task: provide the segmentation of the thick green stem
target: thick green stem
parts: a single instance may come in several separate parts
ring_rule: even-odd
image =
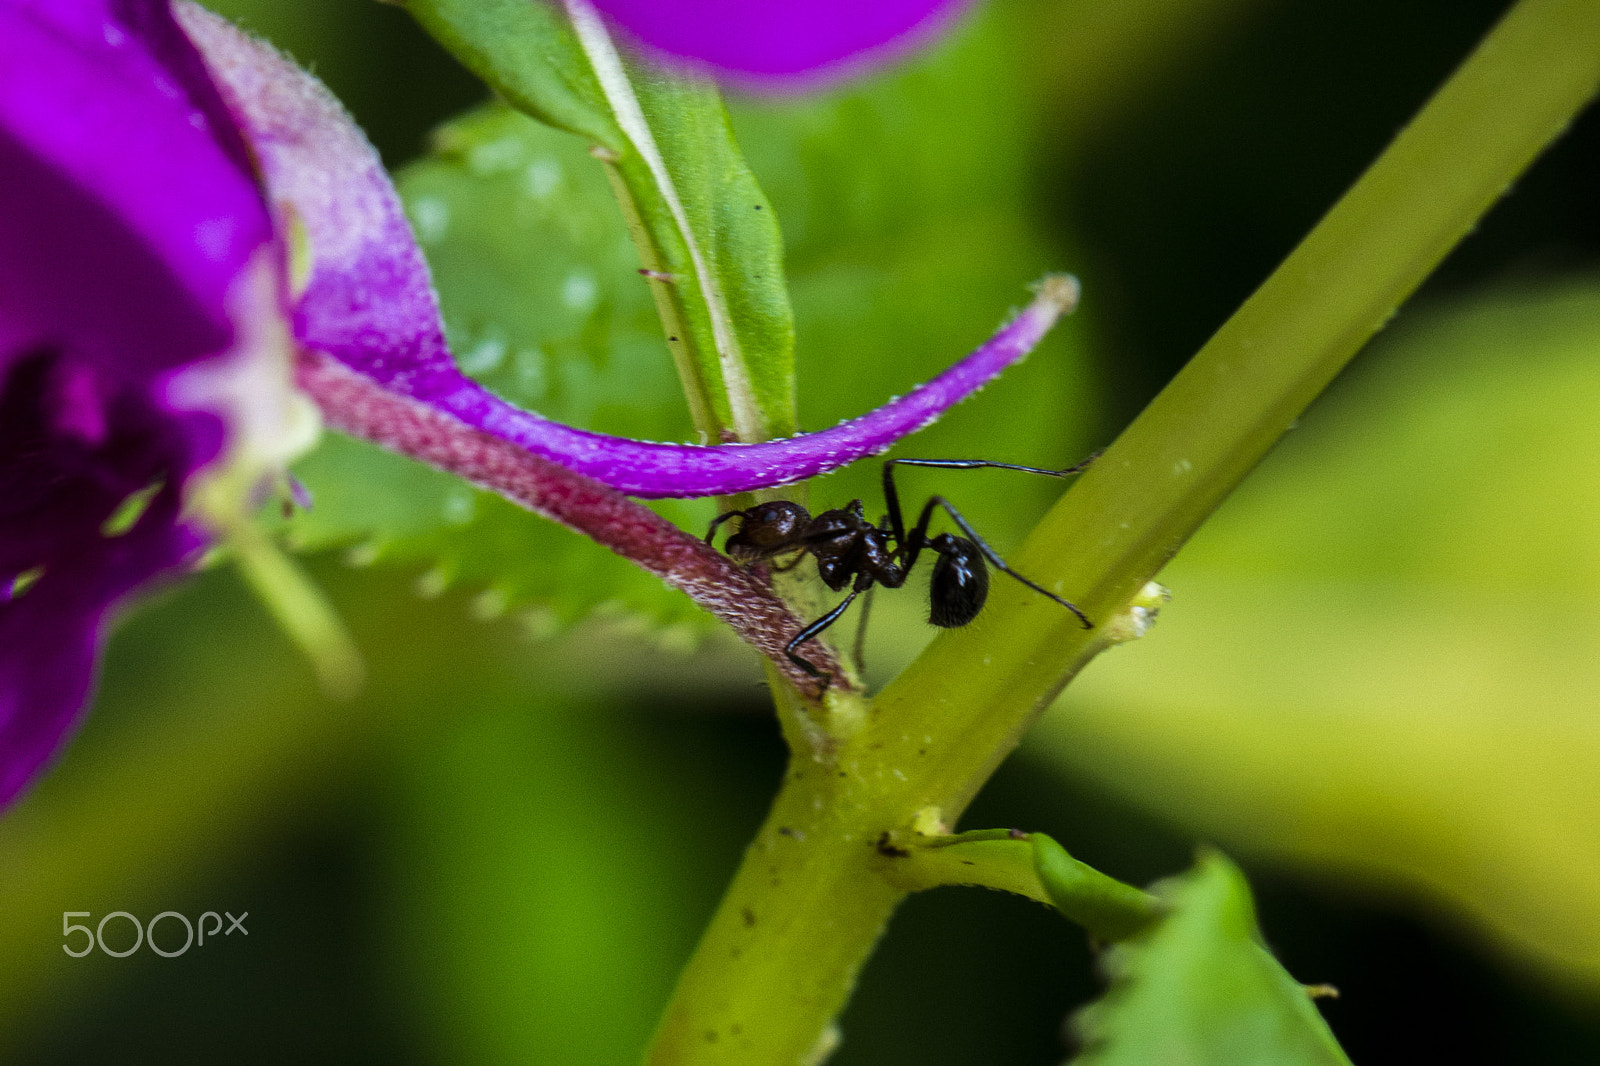
[[[1133,609],[1154,575],[1357,351],[1542,149],[1567,125],[1600,84],[1600,1],[1522,0],[1306,239],[1041,523],[1014,559],[1018,569],[1085,608],[1100,627],[1085,633],[1058,605],[1019,587],[997,586],[985,614],[967,629],[942,633],[917,662],[883,692],[864,727],[821,761],[800,754],[769,819],[678,988],[650,1062],[784,1064],[812,1061],[900,893],[876,873],[880,835],[937,819],[952,824],[1040,711],[1079,668],[1137,620]]]
[[[832,1045],[830,1022],[842,1009],[857,972],[905,892],[877,874],[882,782],[870,780],[845,763],[795,756],[778,799],[681,979],[647,1061],[653,1064],[701,1063],[748,1064],[820,1062]]]

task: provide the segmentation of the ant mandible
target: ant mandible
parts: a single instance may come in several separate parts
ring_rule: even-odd
[[[891,459],[883,464],[883,488],[888,514],[875,525],[867,521],[861,500],[812,516],[799,504],[778,500],[716,516],[704,539],[710,545],[719,526],[737,517],[741,527],[725,541],[725,553],[744,565],[795,552],[794,559],[774,569],[785,571],[794,568],[808,552],[816,560],[819,577],[833,592],[852,586],[845,600],[798,632],[784,648],[791,662],[813,677],[825,676],[795,649],[831,627],[859,595],[877,585],[899,589],[925,548],[937,555],[930,583],[930,623],[944,628],[964,627],[975,618],[987,600],[989,581],[985,559],[1002,572],[1069,609],[1087,629],[1093,625],[1077,606],[1012,570],[943,496],[930,496],[908,535],[893,477],[895,465],[956,469],[998,468],[1063,478],[1080,472],[1093,460],[1094,456],[1064,470],[1051,470],[983,460]],[[943,508],[966,536],[942,533],[930,538],[926,534],[935,508]]]

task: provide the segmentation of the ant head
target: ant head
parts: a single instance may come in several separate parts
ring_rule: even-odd
[[[750,562],[765,558],[799,545],[799,536],[811,519],[807,510],[798,504],[786,501],[774,501],[758,505],[742,512],[740,531],[729,537],[725,547],[726,553],[740,562]]]
[[[988,570],[982,554],[974,541],[944,533],[931,539],[926,546],[938,554],[930,582],[930,624],[946,628],[962,627],[974,620],[986,601],[989,587]]]

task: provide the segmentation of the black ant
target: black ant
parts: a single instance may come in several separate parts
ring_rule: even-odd
[[[883,464],[883,486],[888,512],[876,525],[867,522],[861,500],[812,516],[799,504],[780,500],[722,514],[714,519],[704,540],[710,545],[718,527],[737,516],[741,528],[726,539],[725,553],[746,565],[795,551],[793,560],[775,568],[781,572],[794,568],[808,553],[816,559],[819,577],[833,592],[852,587],[843,601],[795,635],[784,648],[789,659],[813,678],[824,674],[795,650],[830,627],[860,594],[878,585],[899,589],[925,548],[937,555],[930,584],[930,624],[945,628],[959,628],[973,621],[987,600],[989,580],[985,559],[1001,571],[1070,610],[1087,629],[1093,625],[1079,608],[1011,569],[944,497],[935,495],[925,503],[915,526],[907,534],[892,471],[896,465],[956,469],[999,468],[1063,478],[1083,471],[1093,457],[1065,470],[1050,470],[982,460],[892,459]],[[930,538],[926,535],[935,507],[942,507],[967,536],[942,533]]]

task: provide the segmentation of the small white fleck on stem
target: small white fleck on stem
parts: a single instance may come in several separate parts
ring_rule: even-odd
[[[1107,621],[1103,627],[1103,636],[1110,645],[1123,643],[1143,637],[1154,623],[1162,607],[1172,596],[1168,589],[1154,581],[1149,581],[1130,601],[1126,608]]]

